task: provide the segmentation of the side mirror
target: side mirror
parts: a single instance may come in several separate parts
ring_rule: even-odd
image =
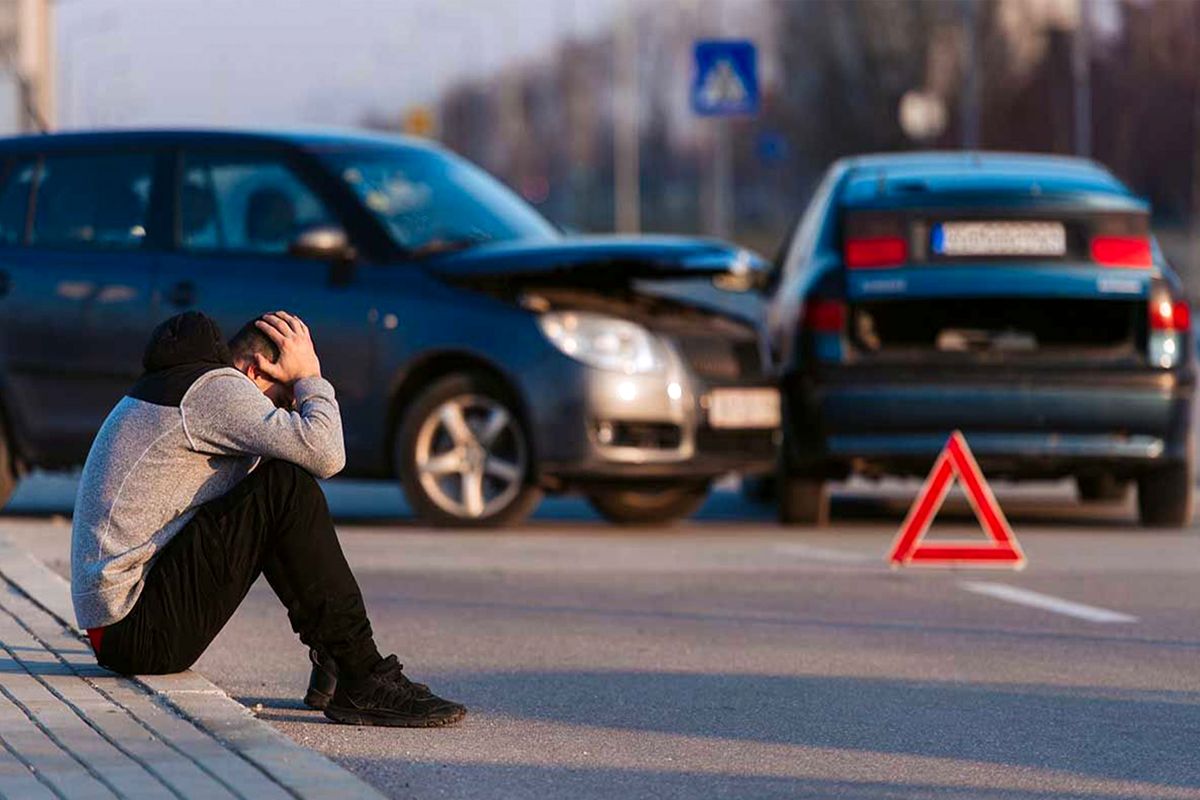
[[[330,266],[330,283],[334,285],[345,285],[351,281],[357,256],[356,250],[350,243],[346,232],[340,227],[332,225],[322,225],[305,228],[289,246],[288,253],[294,257],[328,262]]]

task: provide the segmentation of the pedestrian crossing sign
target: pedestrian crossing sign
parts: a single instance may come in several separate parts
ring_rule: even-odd
[[[751,41],[737,40],[704,40],[696,42],[694,50],[695,71],[692,86],[692,106],[695,113],[705,116],[735,116],[756,114],[759,108],[759,88],[757,74],[757,57],[755,45]]]

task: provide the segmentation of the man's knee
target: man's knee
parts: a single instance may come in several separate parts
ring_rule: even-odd
[[[255,471],[262,471],[262,476],[269,479],[274,479],[289,486],[293,486],[298,491],[306,494],[321,493],[320,487],[313,475],[303,468],[289,461],[278,459],[273,459],[263,462]]]
[[[285,460],[273,459],[260,465],[254,472],[264,471],[260,478],[273,487],[272,491],[287,499],[288,504],[292,503],[306,508],[325,507],[325,497],[322,489],[314,476],[303,468]]]

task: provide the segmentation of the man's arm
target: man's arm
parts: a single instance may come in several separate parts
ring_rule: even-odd
[[[185,432],[194,450],[215,455],[251,455],[290,461],[321,478],[331,477],[344,467],[345,458],[340,415],[332,384],[317,375],[294,381],[295,411],[278,408],[245,376],[228,372],[201,377],[197,386],[188,392],[181,407]]]
[[[301,319],[282,310],[264,315],[255,325],[278,346],[279,356],[274,362],[257,353],[251,370],[259,376],[291,388],[296,411],[277,408],[250,377],[228,373],[203,378],[186,394],[182,408],[185,432],[194,449],[217,454],[245,454],[287,460],[325,479],[342,470],[345,460],[340,414],[331,384],[323,379],[309,329]]]

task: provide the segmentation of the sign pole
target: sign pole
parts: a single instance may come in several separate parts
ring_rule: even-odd
[[[980,145],[981,105],[979,71],[982,56],[979,39],[978,6],[976,0],[960,0],[960,6],[964,31],[963,42],[966,71],[960,107],[961,123],[962,149],[978,149]]]
[[[714,122],[715,128],[713,161],[711,172],[711,216],[709,224],[709,232],[715,237],[725,239],[729,238],[732,232],[733,185],[734,181],[730,123],[727,118],[717,118]]]
[[[614,96],[614,218],[616,230],[622,233],[639,233],[641,225],[639,113],[638,60],[638,47],[637,32],[631,0],[623,0],[617,25],[615,56],[616,86]]]
[[[691,91],[692,110],[699,116],[712,119],[712,141],[706,225],[708,232],[715,237],[726,239],[733,234],[734,168],[731,117],[753,116],[759,109],[759,89],[757,69],[757,50],[752,42],[744,40],[702,40],[696,42],[694,48],[695,69]]]

